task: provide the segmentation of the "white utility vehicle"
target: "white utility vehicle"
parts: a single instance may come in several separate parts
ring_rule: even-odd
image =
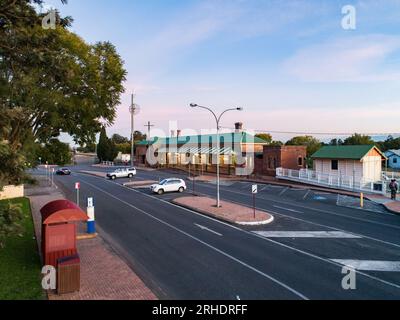
[[[178,192],[182,193],[183,192],[187,189],[185,181],[181,179],[175,178],[170,178],[164,180],[157,184],[152,185],[150,188],[152,192],[162,195],[166,192]]]
[[[107,178],[114,180],[118,178],[131,178],[137,174],[136,169],[137,168],[119,168],[112,172],[108,173],[107,174]]]

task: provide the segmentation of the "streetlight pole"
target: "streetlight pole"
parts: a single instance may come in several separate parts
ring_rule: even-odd
[[[217,115],[211,108],[206,107],[195,104],[190,104],[190,107],[195,108],[201,108],[207,110],[212,113],[215,119],[217,128],[217,135],[216,133],[217,141],[217,202],[216,207],[219,208],[221,207],[220,202],[220,122],[224,114],[230,111],[243,111],[243,108],[233,108],[227,109],[224,111],[218,116]]]
[[[138,104],[137,106],[134,102],[134,94],[132,94],[131,97],[131,104],[130,108],[131,118],[131,167],[134,167],[134,117],[138,109]]]

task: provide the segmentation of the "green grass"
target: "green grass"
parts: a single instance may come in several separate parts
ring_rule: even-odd
[[[34,228],[32,219],[29,199],[25,198],[19,198],[17,199],[0,201],[0,206],[3,201],[10,201],[13,203],[18,203],[22,205],[24,216],[23,227],[24,225],[24,231],[22,236],[14,236],[6,239],[4,248],[0,248],[0,300],[40,300],[46,298],[41,286],[41,265],[36,241],[34,233]]]

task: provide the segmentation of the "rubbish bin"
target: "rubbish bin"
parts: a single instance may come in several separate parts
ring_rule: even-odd
[[[72,293],[76,292],[80,290],[80,259],[78,254],[67,257],[57,259],[57,291],[59,295],[63,294]]]

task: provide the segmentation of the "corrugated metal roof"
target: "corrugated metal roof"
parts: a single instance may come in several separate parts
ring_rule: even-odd
[[[386,158],[382,152],[374,145],[347,145],[345,146],[325,146],[312,155],[312,159],[345,159],[360,160],[370,152],[374,148],[381,154],[383,158]]]

